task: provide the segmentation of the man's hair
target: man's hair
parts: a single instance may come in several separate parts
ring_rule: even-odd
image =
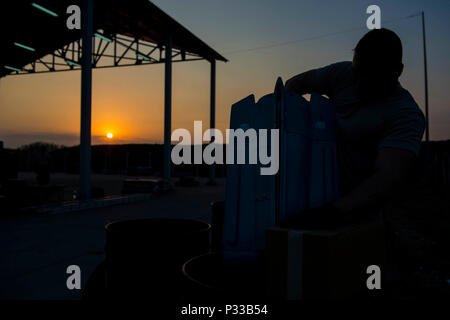
[[[374,29],[365,34],[359,41],[355,48],[356,53],[363,64],[369,64],[374,68],[378,68],[394,70],[402,66],[402,44],[400,39],[395,32],[384,28],[380,29]]]

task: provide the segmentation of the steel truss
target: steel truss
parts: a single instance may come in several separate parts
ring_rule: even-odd
[[[92,38],[93,45],[92,56],[92,68],[105,68],[129,66],[152,64],[165,63],[165,58],[164,53],[165,49],[163,45],[152,43],[118,34],[110,36],[105,36],[101,33],[97,33]],[[82,48],[82,40],[80,39],[56,50],[52,53],[25,66],[19,71],[13,71],[8,75],[15,75],[35,73],[42,73],[66,71],[77,70],[81,70]],[[172,62],[177,62],[203,60],[199,55],[172,48]]]

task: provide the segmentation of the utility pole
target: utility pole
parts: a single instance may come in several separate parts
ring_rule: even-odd
[[[425,110],[426,126],[425,139],[426,137],[427,154],[428,156],[429,142],[429,115],[428,94],[428,87],[427,66],[426,44],[425,22],[424,11],[422,11],[421,13],[422,21],[423,41],[423,45],[424,67],[424,73],[425,95]]]

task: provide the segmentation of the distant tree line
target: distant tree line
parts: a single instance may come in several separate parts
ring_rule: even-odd
[[[158,175],[162,172],[163,164],[163,144],[124,144],[122,145],[94,145],[91,149],[91,153],[92,169],[94,173],[112,174],[151,175]],[[79,146],[67,147],[49,143],[37,142],[22,146],[13,151],[17,160],[17,171],[35,171],[39,164],[48,159],[48,163],[50,172],[62,172],[76,174],[79,172]],[[208,165],[204,164],[196,165],[172,165],[172,175],[185,175],[208,176],[209,172]],[[225,172],[225,165],[216,164],[217,177],[224,176]]]
[[[92,145],[92,169],[94,173],[144,175],[158,175],[162,172],[163,164],[163,144],[124,144],[122,145]],[[53,172],[61,172],[79,174],[79,146],[67,147],[51,143],[37,142],[22,146],[17,149],[5,149],[1,146],[0,166],[2,179],[7,177],[11,178],[14,172],[21,171],[35,171],[48,162],[48,171]],[[430,142],[427,154],[425,142],[423,143],[418,161],[417,174],[423,176],[434,185],[449,185],[450,175],[450,140]],[[208,164],[193,165],[172,165],[172,176],[208,176],[209,172]],[[218,177],[225,176],[226,172],[226,165],[216,164],[216,173]],[[192,149],[191,155],[195,154]],[[224,145],[224,155],[226,150]]]

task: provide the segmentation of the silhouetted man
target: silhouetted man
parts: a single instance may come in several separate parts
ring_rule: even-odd
[[[383,200],[389,197],[401,183],[405,181],[418,156],[425,123],[423,114],[410,93],[401,86],[398,80],[403,70],[401,41],[395,33],[387,29],[374,29],[363,36],[354,50],[353,62],[340,62],[297,75],[286,82],[287,91],[303,94],[314,92],[327,95],[336,106],[337,134],[337,150],[341,184],[341,199],[322,207],[307,210],[286,220],[283,225],[293,227],[303,227],[310,223],[334,225],[344,221],[375,215]]]

